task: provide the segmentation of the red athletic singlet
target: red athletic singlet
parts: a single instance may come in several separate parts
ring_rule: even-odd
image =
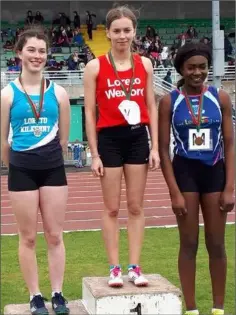
[[[127,99],[123,91],[119,80],[116,75],[115,71],[105,55],[104,56],[99,57],[100,67],[99,73],[97,78],[96,99],[98,106],[99,116],[97,124],[97,128],[98,130],[102,128],[123,125],[129,125],[119,109],[121,102]],[[147,73],[143,65],[141,57],[135,54],[134,56],[134,80],[130,100],[135,102],[138,104],[140,111],[140,123],[145,124],[149,124],[149,119],[145,97],[147,78]],[[130,86],[130,80],[132,77],[132,69],[124,71],[118,71],[118,77],[122,80],[124,87],[128,90]]]

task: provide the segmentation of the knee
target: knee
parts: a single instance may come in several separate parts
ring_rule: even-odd
[[[119,213],[119,206],[117,205],[110,205],[112,206],[105,205],[105,216],[108,216],[112,218],[117,218]]]
[[[218,242],[215,240],[210,239],[206,239],[206,246],[209,256],[210,259],[224,259],[226,256],[225,247],[224,243],[220,242]]]
[[[108,212],[107,211],[109,217],[113,218],[117,218],[119,213],[119,209],[109,209]]]
[[[59,246],[62,242],[62,233],[45,232],[45,236],[47,243],[49,247],[55,247]]]
[[[133,202],[128,203],[130,202],[128,202],[127,208],[128,206],[128,211],[129,215],[134,216],[140,216],[142,213],[142,207],[140,206],[141,205]]]
[[[36,243],[36,236],[35,236],[20,234],[20,245],[28,248],[29,249],[35,249]]]
[[[198,246],[198,241],[194,241],[189,240],[185,241],[182,241],[180,245],[180,254],[181,254],[186,258],[190,260],[195,259],[197,254]]]

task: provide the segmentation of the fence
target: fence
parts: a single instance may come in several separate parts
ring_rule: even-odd
[[[71,143],[68,147],[68,151],[64,155],[65,164],[80,168],[91,165],[91,157],[89,149],[87,144],[79,145]],[[54,81],[61,85],[69,85],[71,86],[81,84],[83,83],[83,70],[78,71],[60,71],[56,72],[52,71],[45,71],[44,73],[46,78],[49,78]],[[179,76],[174,68],[170,68],[166,69],[162,67],[154,68],[154,81],[153,79],[154,87],[159,95],[164,95],[168,93],[177,87],[173,84],[168,87],[165,85],[163,85],[163,79],[166,74],[167,70],[170,70],[172,74],[172,79],[174,83],[179,80]],[[12,80],[19,76],[19,72],[1,72],[1,83],[2,87],[8,84]],[[230,80],[235,80],[235,66],[225,66],[225,74],[223,79]],[[233,122],[235,127],[235,110],[233,107]],[[210,69],[208,79],[211,80],[213,73]]]
[[[64,152],[64,162],[66,166],[71,166],[77,168],[81,168],[92,165],[91,164],[91,155],[90,150],[87,143],[82,144],[70,143],[66,152]],[[1,163],[1,167],[5,167],[2,161]]]
[[[81,86],[83,83],[83,70],[75,71],[61,70],[59,71],[45,71],[44,73],[45,77],[52,80],[61,85],[69,85],[71,86],[80,84]],[[171,71],[172,82],[175,83],[179,80],[180,76],[173,67],[167,68],[162,67],[164,66],[159,66],[158,68],[154,68],[154,76],[163,79],[165,76],[168,70]],[[1,83],[2,87],[3,87],[20,75],[19,72],[11,72],[1,72]],[[221,78],[222,80],[231,81],[235,81],[235,66],[225,66],[225,74]],[[211,81],[213,77],[213,72],[211,67],[208,76],[208,80]]]

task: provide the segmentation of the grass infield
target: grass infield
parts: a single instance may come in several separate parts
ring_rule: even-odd
[[[68,300],[79,299],[82,295],[81,286],[82,278],[88,276],[103,276],[108,275],[108,266],[100,231],[93,232],[76,232],[66,233],[64,236],[66,251],[66,268],[63,291],[65,296]],[[177,265],[178,247],[179,247],[178,232],[177,228],[154,228],[145,230],[145,237],[141,260],[141,265],[144,273],[158,273],[165,277],[176,286],[180,288]],[[18,240],[18,236],[2,236],[1,241],[1,314],[6,304],[19,303],[28,303],[29,299],[29,295],[24,283],[19,267],[17,254]],[[200,237],[198,254],[197,259],[197,271],[196,288],[197,304],[201,314],[209,314],[212,306],[211,289],[208,265],[208,258],[204,242],[202,226],[200,229]],[[226,231],[226,247],[228,259],[228,268],[226,292],[225,307],[225,314],[236,314],[235,305],[235,225],[228,225]],[[45,297],[50,298],[51,292],[48,274],[46,245],[44,240],[43,235],[39,235],[37,241],[37,256],[39,268],[40,284],[40,290]],[[120,262],[125,274],[128,262],[127,230],[121,230],[120,237]]]

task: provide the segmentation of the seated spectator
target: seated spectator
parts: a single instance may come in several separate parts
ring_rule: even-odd
[[[74,33],[71,28],[70,26],[67,26],[66,32],[68,39],[69,43],[72,43],[73,38],[74,34]]]
[[[82,46],[84,42],[82,34],[77,30],[75,30],[74,33],[73,41],[72,42],[79,46]]]
[[[171,75],[171,71],[167,71],[167,73],[165,77],[163,79],[163,86],[167,88],[171,88],[172,82]]]
[[[21,63],[16,60],[16,58],[9,58],[11,59],[7,61],[8,71],[20,71],[21,69]]]
[[[78,68],[79,60],[78,51],[74,51],[72,55],[71,54],[67,61],[68,69],[69,70],[71,71],[79,69]]]
[[[198,37],[197,31],[196,30],[193,26],[189,26],[188,31],[187,29],[186,34],[189,39],[193,39]]]
[[[148,39],[152,41],[155,37],[156,35],[155,29],[149,25],[148,25],[146,29],[146,35],[145,35]]]
[[[67,34],[65,30],[63,30],[59,36],[58,40],[57,41],[56,46],[63,47],[68,47],[69,45],[69,38],[68,40]]]
[[[4,43],[3,47],[5,51],[10,51],[14,48],[14,44],[9,40],[7,40],[5,44]]]

